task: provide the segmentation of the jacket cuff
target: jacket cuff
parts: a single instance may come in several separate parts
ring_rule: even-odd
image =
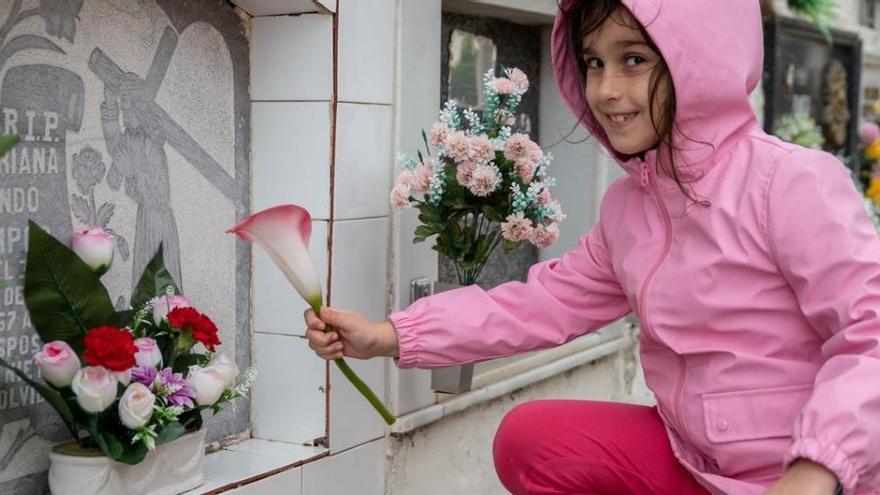
[[[785,458],[784,464],[786,468],[798,458],[804,458],[822,465],[834,473],[843,487],[845,494],[855,493],[859,478],[859,474],[855,466],[843,451],[833,445],[809,438],[800,438],[795,441]]]
[[[418,363],[418,357],[420,350],[416,333],[416,328],[410,316],[404,311],[399,311],[391,314],[389,318],[397,334],[398,345],[399,349],[399,356],[393,359],[394,364],[399,368],[414,368]]]

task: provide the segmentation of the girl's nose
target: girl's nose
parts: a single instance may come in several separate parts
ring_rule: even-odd
[[[619,77],[615,77],[613,74],[605,73],[600,78],[597,90],[598,90],[598,96],[603,100],[612,100],[620,98],[621,88],[621,81]]]

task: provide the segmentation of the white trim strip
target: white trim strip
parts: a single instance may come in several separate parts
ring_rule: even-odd
[[[633,339],[628,336],[622,336],[575,354],[559,359],[509,378],[462,394],[454,398],[399,417],[389,430],[392,435],[405,434],[449,415],[462,411],[473,405],[491,400],[585,364],[615,353],[633,345]]]

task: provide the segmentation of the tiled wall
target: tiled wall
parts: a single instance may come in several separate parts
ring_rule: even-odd
[[[252,19],[252,65],[254,210],[282,203],[299,203],[313,214],[313,228],[310,251],[332,306],[357,310],[374,321],[386,318],[389,227],[388,193],[393,169],[392,114],[396,4],[395,0],[339,0],[336,14],[256,17]],[[234,493],[289,494],[330,495],[347,493],[382,494],[382,444],[385,429],[380,417],[333,365],[328,366],[307,347],[302,314],[306,307],[276,268],[260,250],[254,250],[254,361],[261,374],[253,392],[253,435],[258,438],[303,444],[328,435],[330,456],[239,489]],[[385,360],[346,360],[380,397],[386,398]]]

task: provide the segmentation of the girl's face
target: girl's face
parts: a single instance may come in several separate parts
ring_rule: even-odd
[[[659,138],[651,116],[653,106],[654,120],[658,125],[662,121],[659,112],[669,93],[669,81],[668,76],[659,81],[652,102],[651,97],[651,78],[655,67],[663,62],[661,55],[652,49],[629,12],[620,8],[600,25],[598,29],[586,35],[583,40],[584,51],[583,57],[587,67],[586,84],[586,100],[595,117],[606,133],[613,148],[623,155],[636,155],[657,145]]]

